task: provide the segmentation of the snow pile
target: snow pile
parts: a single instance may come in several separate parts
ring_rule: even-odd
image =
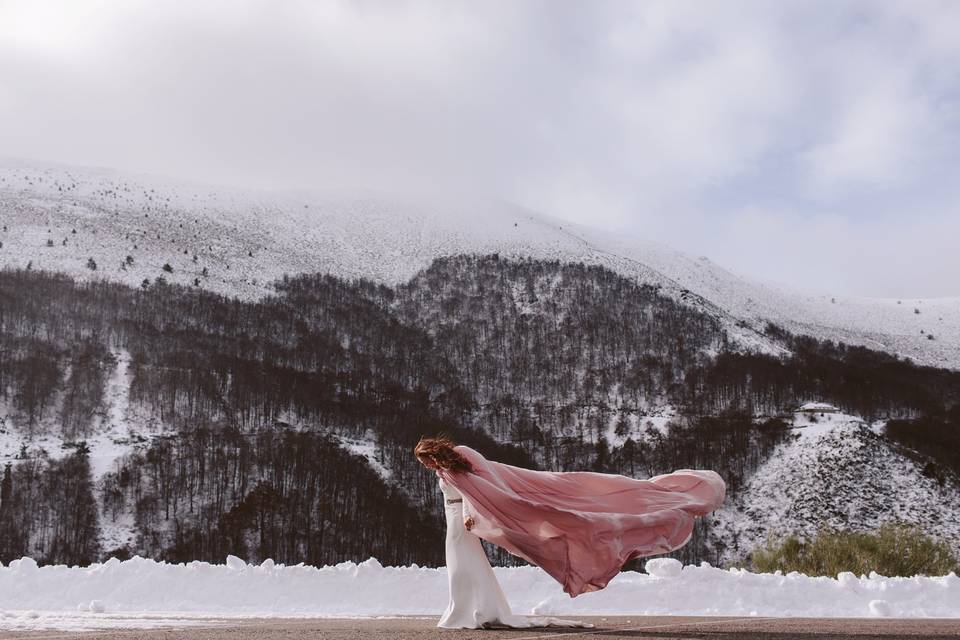
[[[447,602],[447,577],[445,568],[383,567],[374,558],[358,564],[350,562],[319,568],[301,565],[285,566],[268,561],[252,566],[231,555],[225,566],[205,563],[170,564],[139,558],[122,562],[114,559],[82,569],[63,566],[40,567],[28,557],[0,569],[0,628],[66,627],[72,617],[77,626],[98,626],[98,615],[115,627],[119,621],[136,619],[139,627],[174,616],[259,617],[333,617],[409,615],[440,615]],[[624,571],[604,590],[570,599],[544,571],[533,567],[494,569],[515,612],[558,615],[622,614],[853,617],[887,616],[906,617],[960,617],[960,579],[954,573],[944,577],[887,578],[874,574],[858,577],[846,572],[835,578],[787,574],[755,574],[742,570],[721,570],[707,565],[683,567],[677,560],[662,558],[648,561],[648,574]]]

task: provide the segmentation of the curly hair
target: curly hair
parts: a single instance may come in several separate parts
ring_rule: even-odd
[[[473,468],[470,462],[461,454],[454,450],[455,443],[447,437],[443,436],[435,437],[421,437],[414,449],[415,456],[422,462],[422,458],[429,458],[441,469],[456,472],[472,472]]]

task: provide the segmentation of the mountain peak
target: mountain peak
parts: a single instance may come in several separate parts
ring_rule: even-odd
[[[769,322],[794,333],[867,346],[936,367],[960,368],[960,298],[899,301],[803,294],[745,279],[703,258],[689,256],[663,245],[561,221],[502,201],[398,196],[372,191],[328,192],[257,191],[197,184],[118,171],[8,162],[0,165],[0,265],[9,268],[36,268],[64,272],[83,279],[106,278],[134,286],[157,278],[253,300],[271,292],[270,283],[286,274],[317,272],[394,284],[407,280],[441,256],[488,253],[602,265],[637,281],[662,287],[664,293],[713,314],[724,323],[733,341],[748,350],[779,354],[783,349],[765,332]]]

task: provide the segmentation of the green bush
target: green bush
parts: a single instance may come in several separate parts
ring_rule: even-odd
[[[751,555],[751,569],[758,572],[797,571],[809,575],[835,576],[841,572],[848,571],[858,575],[867,574],[873,571],[885,576],[944,575],[952,571],[960,572],[958,561],[950,546],[931,537],[915,526],[888,524],[872,532],[857,532],[823,529],[814,538],[805,540],[795,534],[779,541],[770,539],[765,547],[755,550]]]

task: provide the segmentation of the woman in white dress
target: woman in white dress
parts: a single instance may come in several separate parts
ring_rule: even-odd
[[[551,626],[574,627],[592,627],[592,625],[570,620],[548,617],[526,616],[513,614],[488,560],[479,538],[468,530],[471,520],[464,521],[463,498],[457,489],[440,478],[439,484],[443,494],[447,528],[445,544],[446,563],[449,587],[449,603],[438,624],[441,628],[487,628],[494,627],[525,628]],[[437,461],[426,452],[418,451],[416,456],[427,467],[433,470],[439,470],[444,461]]]

